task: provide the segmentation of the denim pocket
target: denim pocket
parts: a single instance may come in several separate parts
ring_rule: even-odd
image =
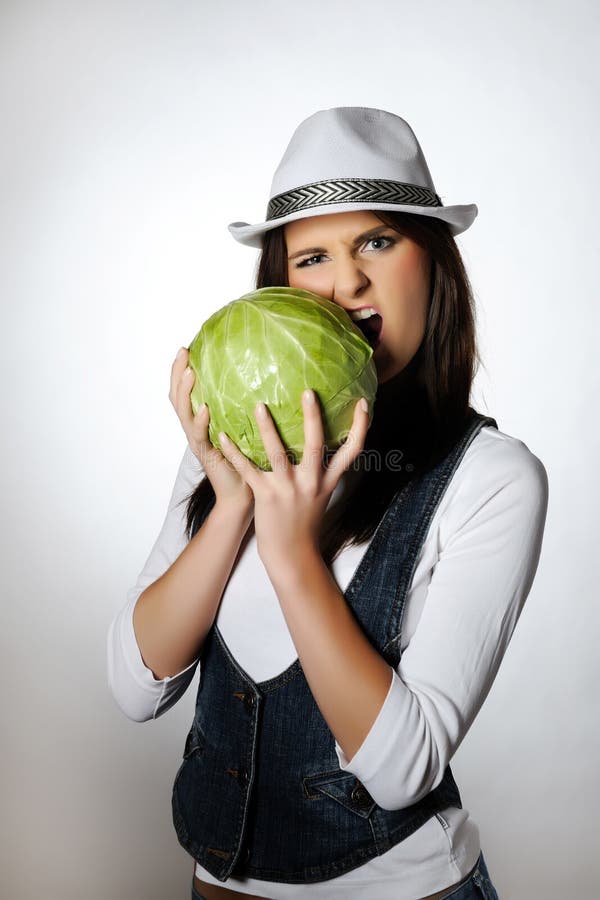
[[[339,770],[335,770],[304,777],[303,781],[305,797],[309,799],[317,799],[327,797],[337,802],[362,818],[368,818],[377,804],[358,779],[352,773]]]

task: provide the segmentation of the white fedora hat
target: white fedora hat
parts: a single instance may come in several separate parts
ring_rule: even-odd
[[[237,242],[261,249],[263,233],[291,221],[314,215],[361,210],[389,210],[433,217],[447,222],[453,235],[463,232],[472,224],[478,212],[476,204],[444,206],[436,192],[423,152],[411,127],[404,119],[387,111],[365,107],[336,107],[314,113],[297,127],[273,177],[265,221],[257,224],[234,222],[227,227]]]

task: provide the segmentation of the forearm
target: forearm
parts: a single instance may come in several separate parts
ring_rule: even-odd
[[[201,527],[170,567],[154,583],[144,590],[138,599],[133,612],[134,631],[144,663],[158,679],[177,674],[199,656],[203,642],[215,618],[221,597],[241,544],[252,518],[252,512],[242,512],[238,509],[216,503]]]
[[[277,594],[305,676],[322,715],[347,758],[351,759],[366,737],[384,703],[392,681],[393,671],[367,639],[316,548],[309,546],[297,549],[292,563],[274,568],[269,574]]]

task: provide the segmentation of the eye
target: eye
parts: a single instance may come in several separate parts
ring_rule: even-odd
[[[384,244],[384,246],[374,247],[375,251],[387,249],[389,246],[393,245],[397,242],[394,238],[382,235],[380,235],[367,241],[365,246],[379,242]],[[316,264],[314,261],[324,258],[323,254],[318,254],[310,257],[306,258],[295,265],[295,268],[310,267]]]
[[[305,259],[300,262],[296,264],[296,268],[307,267],[312,264],[312,260],[314,260],[322,258],[322,253]]]
[[[386,246],[382,248],[374,248],[377,249],[386,249],[386,247],[395,243],[395,241],[393,238],[381,235],[367,241],[367,245],[372,244],[378,242],[387,242]]]

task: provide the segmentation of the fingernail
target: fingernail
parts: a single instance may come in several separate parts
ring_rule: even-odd
[[[260,402],[256,404],[255,410],[257,415],[263,417],[265,417],[267,412],[265,404],[261,402]]]
[[[184,371],[184,376],[188,376],[193,373],[191,367],[187,366],[185,370]]]
[[[310,389],[306,389],[303,394],[304,400],[308,403],[313,403],[315,399],[314,392]]]
[[[362,409],[364,412],[368,412],[368,408],[369,409],[367,400],[363,397],[360,401],[360,405]]]
[[[176,355],[176,359],[180,358],[182,354],[185,350],[187,348],[181,347],[178,351]]]

